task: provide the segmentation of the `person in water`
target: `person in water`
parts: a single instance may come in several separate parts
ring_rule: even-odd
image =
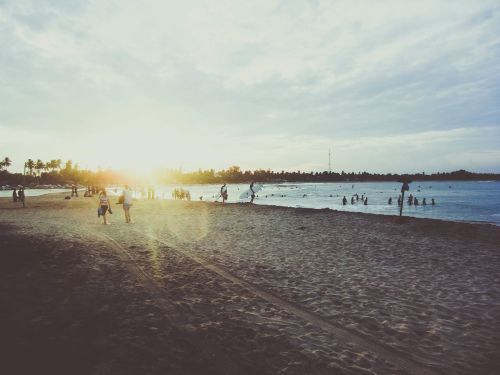
[[[126,223],[132,223],[131,217],[130,214],[130,209],[132,206],[133,195],[131,190],[129,186],[127,185],[126,184],[122,194],[123,198],[123,208],[125,216]]]
[[[226,184],[224,183],[221,188],[220,190],[221,190],[220,194],[222,198],[222,204],[223,202],[224,204],[228,197],[227,188]]]
[[[255,198],[254,184],[256,183],[252,182],[251,181],[250,187],[251,195],[251,199],[250,203],[254,203],[253,202]]]
[[[102,190],[99,195],[98,216],[102,215],[103,219],[103,224],[106,225],[108,224],[106,213],[109,211],[110,214],[112,214],[111,205],[105,189],[102,189]]]
[[[345,205],[347,204],[347,200],[345,196],[344,196],[342,200],[342,204]]]
[[[365,196],[364,205],[368,205],[368,198],[366,197]]]
[[[391,196],[388,200],[388,205],[392,205],[392,198]]]

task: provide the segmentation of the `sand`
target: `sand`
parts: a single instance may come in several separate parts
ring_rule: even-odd
[[[393,217],[332,211],[202,202],[138,201],[131,210],[134,224],[125,224],[121,206],[115,205],[110,225],[104,226],[96,219],[96,198],[63,199],[63,195],[54,194],[29,199],[24,209],[6,199],[0,199],[0,291],[3,373],[100,374],[498,374],[500,368],[500,227],[409,218],[400,221]]]

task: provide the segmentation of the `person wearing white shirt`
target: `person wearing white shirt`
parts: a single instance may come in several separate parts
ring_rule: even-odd
[[[132,221],[130,215],[130,209],[132,205],[133,196],[131,191],[128,185],[125,185],[125,188],[122,195],[123,195],[123,207],[125,215],[126,223],[131,223]]]

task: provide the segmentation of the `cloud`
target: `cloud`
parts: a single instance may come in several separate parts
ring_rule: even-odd
[[[43,132],[36,132],[28,130],[22,128],[17,125],[13,125],[5,126],[0,125],[0,145],[22,145],[27,146],[32,145],[36,145],[47,142],[54,143],[58,143],[58,138]]]
[[[384,169],[390,156],[379,149],[384,148],[420,159],[440,145],[443,153],[476,152],[483,141],[495,152],[488,139],[500,137],[500,126],[493,125],[486,129],[483,124],[497,124],[500,117],[500,8],[496,1],[419,2],[381,1],[376,4],[365,1],[282,1],[277,0],[241,1],[173,1],[145,0],[139,4],[133,0],[85,1],[10,0],[0,4],[0,102],[0,124],[23,124],[22,130],[60,133],[68,128],[85,130],[92,138],[97,130],[140,126],[148,134],[188,133],[205,154],[213,153],[211,146],[215,144],[231,152],[229,164],[264,165],[286,168],[302,165],[321,165],[325,156],[318,151],[332,146],[343,154],[338,161],[343,168]],[[491,152],[476,159],[485,161],[496,154]],[[61,136],[68,144],[74,141],[68,136]],[[182,163],[182,157],[175,156],[175,164]],[[394,169],[406,167],[390,162]],[[147,150],[154,159],[155,148]],[[353,159],[364,160],[365,167]],[[151,141],[138,137],[146,145]]]

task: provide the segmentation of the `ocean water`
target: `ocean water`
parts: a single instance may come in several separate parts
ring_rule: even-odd
[[[25,193],[26,197],[33,197],[51,193],[58,193],[67,192],[71,195],[71,189],[66,189],[62,188],[62,189],[57,188],[51,189],[30,189],[26,188]],[[0,197],[12,197],[12,190],[1,190],[0,193]]]
[[[401,184],[393,182],[346,183],[296,183],[264,184],[262,190],[256,195],[255,204],[322,209],[327,208],[335,210],[393,215],[399,215],[399,208],[397,204],[397,199],[400,192]],[[405,192],[405,202],[403,214],[407,216],[457,221],[493,223],[500,226],[500,181],[476,181],[470,182],[447,181],[443,182],[411,182],[409,192]],[[213,201],[219,196],[220,185],[168,185],[156,187],[156,194],[159,198],[172,199],[172,193],[173,189],[180,187],[190,192],[192,200]],[[228,203],[247,203],[250,199],[239,199],[240,195],[249,188],[249,184],[233,184],[228,186]],[[70,189],[26,189],[26,197],[51,193],[66,192],[70,193]],[[363,205],[361,199],[352,206],[350,202],[351,198],[356,192],[359,196],[363,195],[368,198],[368,205]],[[406,200],[410,193],[417,197],[420,202],[420,206],[408,206]],[[0,197],[11,197],[12,191],[0,191]],[[344,207],[341,202],[344,195],[348,200],[348,204]],[[113,189],[112,187],[109,191],[116,194],[121,192],[121,188]],[[436,206],[430,206],[431,198],[435,198]],[[423,198],[427,199],[427,206],[421,206]],[[393,197],[393,205],[388,205],[388,198]],[[139,199],[141,195],[138,190],[135,195]]]
[[[257,193],[255,204],[322,209],[327,208],[335,210],[393,215],[399,215],[399,208],[397,204],[397,199],[400,193],[401,184],[396,182],[378,182],[352,183],[296,183],[264,184],[262,190]],[[500,181],[477,181],[467,182],[451,181],[435,182],[414,182],[410,184],[410,190],[405,193],[404,215],[413,217],[472,222],[485,222],[500,225]],[[220,185],[183,185],[184,189],[190,191],[192,200],[214,201],[219,195]],[[248,184],[228,185],[228,203],[239,203],[249,201],[239,199],[240,194],[249,188]],[[171,193],[173,189],[180,186],[164,186],[157,188],[156,193],[160,198],[171,199]],[[350,202],[352,196],[357,193],[360,197],[364,194],[368,199],[368,205],[363,205],[361,199],[352,206]],[[407,206],[407,198],[410,193],[418,198],[420,206]],[[342,200],[345,195],[349,203],[343,207]],[[388,205],[388,198],[393,197],[393,205]],[[436,200],[436,206],[430,205],[432,197]],[[427,206],[422,206],[423,198],[427,199]]]

